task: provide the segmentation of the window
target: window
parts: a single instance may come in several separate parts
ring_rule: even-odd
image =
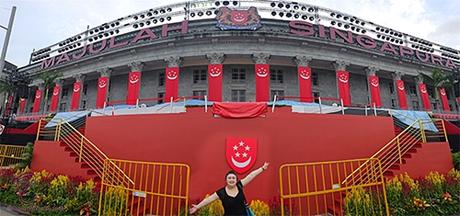
[[[205,83],[207,79],[207,71],[205,70],[193,70],[193,82],[194,84],[201,83]]]
[[[244,82],[246,79],[246,70],[243,68],[233,68],[232,71],[232,82]]]
[[[83,89],[83,95],[87,95],[87,93],[88,85],[86,84],[84,84]]]
[[[66,110],[66,103],[60,103],[59,110],[61,112]]]
[[[431,98],[434,98],[435,97],[434,92],[434,88],[430,86],[427,86],[427,90],[428,94]]]
[[[282,84],[283,82],[284,77],[283,76],[283,71],[281,70],[270,70],[270,77],[271,83]]]
[[[396,108],[396,104],[395,99],[391,99],[391,106],[392,108]]]
[[[206,90],[196,90],[198,91],[193,91],[193,96],[196,97],[200,97],[198,98],[193,98],[196,99],[204,99],[204,97],[206,94],[207,93]]]
[[[414,101],[412,102],[413,108],[413,110],[419,110],[419,105],[418,101]]]
[[[394,86],[393,82],[389,82],[389,90],[390,94],[394,94]]]
[[[164,102],[163,97],[164,99],[164,94],[165,93],[161,92],[157,94],[158,100],[158,104],[160,104]]]
[[[415,85],[409,85],[409,93],[412,95],[417,95],[416,89]]]
[[[318,86],[318,73],[316,72],[312,72],[312,83],[314,86]]]
[[[244,90],[232,90],[231,93],[231,101],[238,102],[242,102],[246,101],[246,91]]]
[[[68,96],[68,91],[69,89],[68,88],[64,88],[62,91],[61,99],[62,98]]]
[[[86,104],[87,106],[86,100],[83,100],[82,103],[82,108],[81,106],[82,109],[86,109]]]
[[[284,97],[284,90],[271,90],[271,98],[272,102],[274,100],[274,96],[277,95],[277,100],[281,100],[279,99]]]
[[[319,101],[320,93],[318,92],[313,92],[314,101],[315,103],[319,103]]]
[[[438,110],[438,107],[436,102],[434,102],[433,104],[432,102],[432,107],[434,111]]]
[[[164,72],[160,72],[159,75],[158,79],[159,85],[160,86],[164,86],[165,82],[165,74]]]

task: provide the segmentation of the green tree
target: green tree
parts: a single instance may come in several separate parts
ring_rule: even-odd
[[[423,80],[425,84],[435,87],[435,97],[436,101],[439,101],[440,97],[439,92],[439,88],[451,89],[455,87],[454,86],[458,85],[459,79],[459,75],[451,72],[445,72],[439,68],[435,68],[434,70],[433,68],[431,75],[422,74]]]
[[[52,71],[50,71],[40,74],[38,78],[42,80],[45,93],[44,109],[44,113],[48,112],[47,111],[47,105],[49,97],[49,90],[50,90],[54,87],[54,83],[58,78],[62,77],[62,73],[60,73]]]

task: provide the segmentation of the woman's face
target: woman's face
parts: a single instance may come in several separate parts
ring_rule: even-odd
[[[234,174],[228,174],[226,178],[226,182],[228,186],[235,186],[237,182],[237,176]]]

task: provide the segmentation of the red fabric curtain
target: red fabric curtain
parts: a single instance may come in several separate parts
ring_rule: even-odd
[[[24,113],[25,109],[26,102],[25,98],[20,98],[19,103],[19,107],[18,114],[20,113]]]
[[[60,87],[59,85],[55,85],[54,89],[53,90],[51,100],[50,107],[49,111],[51,112],[55,112],[57,109],[59,99]]]
[[[373,106],[375,104],[376,107],[381,107],[381,98],[379,84],[379,77],[374,75],[368,77],[371,95],[371,106]]]
[[[223,69],[223,65],[221,64],[209,64],[208,67],[208,92],[209,98],[208,96],[209,101],[214,101],[221,102],[222,100],[222,83]]]
[[[404,82],[403,80],[396,80],[397,90],[398,97],[399,101],[399,105],[400,109],[408,109],[407,102],[405,87]]]
[[[98,80],[98,84],[96,102],[96,108],[103,108],[106,101],[108,86],[109,82],[109,78],[107,77],[99,77]]]
[[[43,90],[37,89],[36,91],[33,107],[32,112],[34,113],[38,113],[40,110],[40,106],[43,92],[41,91]]]
[[[343,101],[344,106],[350,106],[351,104],[351,100],[349,84],[349,72],[347,71],[337,71],[336,74],[337,78],[337,82],[340,100],[341,98]]]
[[[257,103],[251,102],[229,103],[225,103],[215,102],[213,104],[213,114],[221,116],[227,118],[252,118],[265,114],[267,111],[267,104],[261,102]]]
[[[311,72],[311,68],[309,67],[303,66],[299,66],[298,69],[298,73],[299,91],[300,101],[303,102],[313,102],[314,100],[313,96],[312,95],[312,89]]]
[[[179,67],[167,67],[165,72],[166,76],[165,87],[165,100],[169,102],[171,97],[174,99],[178,97],[178,93],[179,89],[178,90],[179,78]]]
[[[269,101],[269,96],[270,96],[269,92],[270,80],[269,64],[255,64],[256,84],[256,101],[259,102],[264,102]]]
[[[419,88],[420,94],[422,101],[423,106],[426,111],[430,111],[431,110],[431,106],[428,93],[426,87],[427,86],[423,83],[419,83]]]
[[[129,105],[135,105],[139,96],[140,87],[141,83],[141,72],[139,71],[133,71],[129,73],[128,80],[128,85],[126,103]]]
[[[11,111],[11,109],[13,102],[13,95],[9,95],[8,98],[5,111],[4,114],[4,116],[9,116]]]
[[[439,88],[439,92],[440,94],[443,107],[444,111],[450,111],[450,109],[445,88]]]
[[[81,89],[82,83],[78,81],[76,81],[73,86],[73,91],[71,103],[71,108],[70,106],[71,111],[77,110],[79,109],[80,97],[81,93]]]

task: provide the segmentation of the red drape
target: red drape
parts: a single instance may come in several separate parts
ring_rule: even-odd
[[[40,106],[43,92],[41,91],[43,90],[37,89],[36,91],[33,107],[32,112],[34,113],[38,113],[40,110]]]
[[[135,105],[139,96],[140,87],[141,83],[141,72],[139,71],[133,71],[129,73],[128,82],[128,86],[126,102],[129,105]]]
[[[96,103],[96,108],[103,108],[106,100],[108,86],[109,82],[109,78],[107,77],[99,77],[98,80],[98,85]]]
[[[450,111],[450,109],[445,88],[439,88],[439,92],[440,94],[443,107],[444,111]]]
[[[78,81],[76,81],[73,86],[73,91],[71,103],[71,107],[70,108],[72,111],[77,110],[79,109],[79,105],[81,92],[82,83]]]
[[[19,103],[19,108],[18,113],[24,113],[25,109],[26,102],[25,98],[20,98]]]
[[[422,101],[422,102],[424,109],[428,111],[431,110],[431,106],[428,93],[426,87],[427,86],[423,83],[419,83],[419,88],[420,94]]]
[[[269,65],[267,64],[255,64],[256,84],[256,101],[259,102],[265,102],[270,100],[269,96],[270,96],[269,92],[270,78]]]
[[[349,84],[349,72],[347,71],[337,71],[336,73],[338,86],[339,96],[343,101],[344,106],[350,106],[351,104],[351,100]]]
[[[398,97],[399,101],[399,105],[400,109],[408,109],[407,102],[405,87],[404,82],[403,80],[396,80],[397,90]]]
[[[299,66],[298,69],[299,92],[300,100],[300,101],[305,102],[312,102],[315,100],[314,99],[312,95],[312,89],[311,72],[311,68],[309,67],[303,66]]]
[[[379,77],[374,75],[368,77],[371,95],[371,106],[373,106],[375,104],[376,107],[381,107],[381,98],[379,84]]]
[[[60,87],[59,85],[55,85],[54,89],[53,90],[51,100],[50,107],[49,111],[51,112],[55,112],[57,110],[58,104],[59,99]]]
[[[223,69],[223,65],[221,64],[209,64],[208,67],[208,95],[209,95],[208,99],[211,101],[215,101],[219,102],[222,101],[222,83]]]
[[[213,114],[228,118],[251,118],[259,116],[265,114],[267,111],[267,104],[265,103],[259,102],[261,103],[248,102],[230,103],[226,103],[214,102],[213,105]]]
[[[13,102],[13,95],[9,95],[8,98],[5,111],[4,114],[5,116],[9,116],[10,114]]]
[[[171,96],[174,99],[178,97],[178,93],[179,75],[179,67],[167,67],[165,72],[166,76],[165,87],[165,99],[166,101],[170,101]]]

